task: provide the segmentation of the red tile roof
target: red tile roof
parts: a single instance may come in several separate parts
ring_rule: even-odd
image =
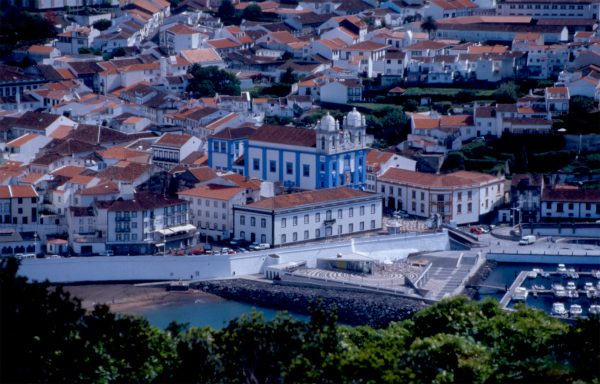
[[[465,171],[460,171],[444,175],[426,173],[410,171],[396,168],[391,168],[378,178],[379,181],[384,181],[394,183],[404,184],[426,188],[457,188],[477,186],[501,180],[497,177],[481,173]]]
[[[4,199],[9,198],[37,198],[38,195],[35,189],[30,185],[2,185],[0,188],[0,198]]]
[[[239,187],[234,187],[211,184],[209,185],[205,185],[178,192],[178,196],[186,196],[203,198],[219,200],[223,200],[228,201],[245,190]]]
[[[250,140],[271,143],[293,145],[308,147],[316,147],[316,131],[311,129],[285,126],[263,125],[255,133],[250,136]]]
[[[376,200],[378,196],[366,192],[345,187],[338,187],[336,188],[322,189],[277,196],[265,199],[259,201],[248,205],[247,207],[252,208],[275,210],[281,209],[296,208],[331,202],[342,201],[357,198],[370,197]]]

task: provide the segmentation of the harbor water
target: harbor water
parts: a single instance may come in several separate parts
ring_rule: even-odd
[[[144,309],[132,312],[132,314],[143,316],[153,325],[159,328],[164,329],[170,322],[175,321],[181,323],[189,323],[190,326],[203,327],[208,326],[216,329],[220,329],[228,325],[230,321],[240,317],[244,314],[249,316],[253,310],[262,314],[266,320],[273,320],[277,315],[278,311],[270,308],[257,307],[240,302],[225,300],[202,302],[195,303],[190,303],[175,305],[167,305]],[[293,318],[303,321],[308,321],[309,317],[304,315],[293,313],[289,313]]]
[[[574,282],[578,290],[582,290],[585,283],[590,281],[595,287],[599,280],[589,275],[580,275],[578,279],[574,279],[567,277],[561,277],[560,274],[553,273],[548,277],[544,277],[539,273],[536,278],[526,278],[520,286],[527,288],[530,292],[524,303],[528,306],[544,310],[545,312],[550,313],[554,302],[562,302],[567,309],[573,304],[580,304],[583,310],[582,316],[587,315],[589,306],[593,304],[600,304],[600,299],[590,299],[584,294],[580,294],[578,298],[557,298],[552,293],[533,295],[531,292],[534,285],[539,286],[543,286],[550,291],[553,284],[560,284],[564,286],[570,281]],[[500,301],[505,293],[499,288],[510,287],[521,271],[530,271],[535,268],[542,269],[546,272],[556,272],[557,265],[551,264],[509,263],[499,263],[485,281],[480,282],[480,285],[478,298],[482,299],[490,297]],[[595,269],[598,269],[598,265],[580,265],[572,264],[565,267],[572,268],[577,272],[590,272]],[[517,302],[511,300],[508,305],[508,309],[514,307]]]

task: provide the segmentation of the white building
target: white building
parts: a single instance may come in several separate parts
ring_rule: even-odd
[[[252,242],[268,243],[275,246],[322,239],[337,236],[343,236],[381,229],[382,225],[382,203],[380,197],[369,193],[344,187],[333,188],[282,195],[266,199],[244,206],[234,206],[234,231],[235,237],[242,238]]]
[[[212,184],[208,184],[178,192],[178,196],[189,203],[190,221],[198,228],[200,239],[204,239],[210,237],[217,241],[230,238],[233,230],[233,209],[234,205],[242,206],[246,204],[246,193],[244,188],[227,186]]]
[[[567,187],[559,188],[545,188],[542,193],[541,200],[541,219],[544,221],[594,221],[600,219],[600,191],[596,190],[587,190]]]
[[[437,214],[441,215],[444,222],[453,222],[457,224],[462,224],[478,222],[484,216],[493,211],[496,206],[502,203],[504,196],[504,177],[497,177],[480,173],[461,171],[443,175],[414,172],[393,168],[378,177],[378,191],[384,198],[386,207],[396,210],[402,210],[412,215],[429,218]]]
[[[201,141],[199,138],[186,134],[180,134],[166,133],[157,141],[152,146],[152,163],[157,166],[164,169],[170,169],[178,164],[193,152],[199,150],[201,146]]]
[[[111,249],[114,253],[123,255],[152,254],[161,250],[191,245],[197,228],[189,222],[189,213],[188,201],[168,198],[161,195],[141,194],[136,194],[133,199],[115,201],[108,210],[107,227],[108,225],[107,248]]]

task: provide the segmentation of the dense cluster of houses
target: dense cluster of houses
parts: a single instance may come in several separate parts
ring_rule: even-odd
[[[445,175],[417,172],[417,161],[394,152],[372,149],[365,116],[354,108],[339,119],[324,113],[312,127],[267,124],[268,118],[296,118],[317,111],[321,103],[345,104],[362,102],[372,78],[391,88],[390,95],[402,95],[404,90],[395,84],[485,84],[526,78],[553,81],[555,85],[536,90],[512,104],[475,103],[470,114],[443,115],[435,111],[410,113],[411,135],[398,147],[442,155],[475,138],[490,135],[550,132],[553,118],[569,112],[569,101],[574,95],[600,99],[600,37],[596,32],[599,2],[592,0],[387,0],[300,0],[296,6],[270,1],[256,3],[267,21],[242,20],[241,25],[226,25],[216,16],[220,1],[182,0],[175,9],[165,0],[91,1],[25,1],[23,6],[39,10],[98,6],[101,11],[88,15],[64,13],[65,22],[56,39],[46,45],[21,46],[12,53],[16,62],[27,58],[36,64],[24,69],[0,63],[0,210],[0,254],[28,253],[91,254],[151,254],[204,242],[237,238],[276,246],[382,230],[382,210],[388,208],[426,219],[437,215],[447,222],[462,224],[478,222],[506,202],[510,188],[503,177],[463,171]],[[559,187],[539,188],[534,220],[566,218],[596,219],[600,214],[600,199],[593,193]],[[240,82],[241,94],[193,98],[186,90],[194,78],[188,71],[193,66],[214,66],[231,72]],[[290,70],[297,79],[287,96],[256,97],[256,89],[276,84]],[[431,16],[437,27],[424,31],[420,22]],[[234,8],[240,13],[252,3],[233,1]],[[94,24],[105,19],[111,25],[99,31]]]

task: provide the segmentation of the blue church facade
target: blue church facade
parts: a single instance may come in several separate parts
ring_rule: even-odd
[[[355,188],[364,188],[366,180],[366,167],[365,122],[363,116],[355,110],[344,118],[341,130],[339,122],[329,115],[324,116],[313,129],[265,125],[251,132],[239,132],[235,129],[209,137],[209,165],[217,170],[227,170],[240,173],[247,177],[280,183],[285,187],[305,190],[347,186]],[[238,128],[245,131],[249,128]]]

